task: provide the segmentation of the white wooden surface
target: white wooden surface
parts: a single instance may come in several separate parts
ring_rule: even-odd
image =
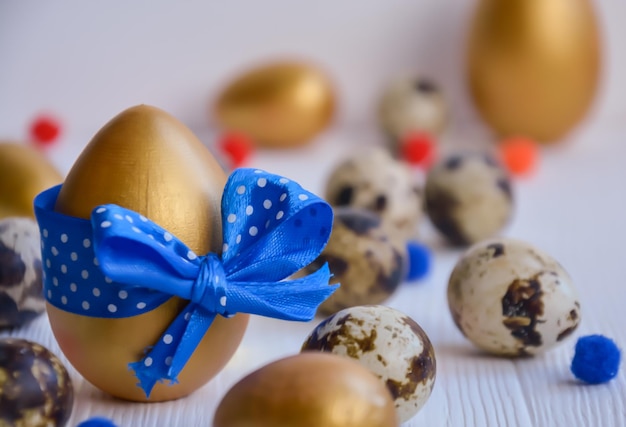
[[[373,127],[377,96],[388,78],[401,71],[412,70],[436,77],[448,96],[454,115],[455,129],[448,139],[457,144],[476,137],[467,133],[478,125],[464,86],[463,60],[464,32],[475,1],[455,0],[317,2],[292,2],[287,0],[211,2],[194,0],[184,2],[111,0],[99,3],[76,0],[43,3],[38,1],[0,2],[0,138],[25,139],[28,122],[41,110],[58,113],[65,125],[62,141],[48,153],[56,165],[65,173],[90,137],[116,113],[136,103],[149,103],[169,111],[191,127],[209,144],[212,140],[205,111],[210,100],[235,73],[260,61],[288,57],[307,59],[326,69],[336,83],[340,105],[338,117],[331,130],[312,145],[293,152],[260,153],[253,165],[292,177],[318,193],[331,166],[356,146],[381,140]],[[605,66],[597,103],[582,130],[562,145],[544,151],[540,170],[531,178],[516,182],[517,211],[505,234],[532,242],[558,259],[574,277],[581,295],[582,323],[575,335],[544,356],[518,361],[497,359],[479,354],[456,330],[447,309],[445,296],[447,277],[461,251],[445,249],[427,225],[425,235],[436,250],[432,274],[422,283],[404,286],[388,303],[412,316],[427,331],[436,348],[438,377],[430,401],[406,426],[626,426],[626,373],[606,385],[586,386],[576,383],[568,371],[576,336],[601,332],[626,347],[626,286],[623,281],[625,263],[626,221],[625,167],[626,149],[626,99],[623,95],[626,85],[625,2],[610,0],[596,0],[604,37]],[[297,352],[302,341],[320,319],[304,325],[255,318],[232,362],[209,384],[183,400],[159,404],[136,404],[117,401],[102,394],[72,372],[77,394],[71,426],[93,415],[108,416],[121,426],[207,426],[223,393],[242,376],[272,360]],[[38,341],[59,353],[44,315],[31,325],[9,334]]]
[[[456,329],[449,314],[445,297],[448,275],[462,251],[446,248],[426,223],[425,238],[434,248],[434,266],[429,278],[416,284],[405,284],[387,303],[413,317],[427,332],[436,348],[437,378],[432,396],[424,408],[405,426],[626,426],[626,370],[622,370],[615,380],[605,385],[589,386],[578,383],[568,371],[576,337],[598,332],[612,338],[622,347],[626,347],[626,309],[626,286],[623,282],[626,194],[622,188],[626,177],[623,160],[626,154],[625,127],[608,125],[580,133],[565,144],[544,151],[539,170],[530,178],[516,181],[517,208],[514,219],[504,234],[532,242],[557,258],[572,275],[578,287],[582,309],[582,323],[574,335],[543,356],[520,360],[499,359],[479,353]],[[306,336],[321,319],[308,323],[292,323],[262,318],[253,318],[241,346],[227,367],[211,382],[187,398],[168,403],[141,404],[118,401],[101,393],[72,371],[76,400],[70,426],[94,415],[110,417],[120,426],[209,426],[216,406],[227,389],[246,374],[275,359],[296,353]],[[329,133],[314,144],[297,151],[262,153],[253,158],[253,165],[292,177],[316,192],[321,191],[327,173],[334,163],[359,145],[372,143],[377,138],[348,131]],[[59,354],[59,349],[51,334],[46,316],[42,316],[33,324],[10,334],[40,342]],[[459,137],[450,137],[449,141],[461,141]]]

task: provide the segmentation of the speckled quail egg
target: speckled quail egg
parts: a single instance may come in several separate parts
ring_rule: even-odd
[[[36,343],[22,339],[2,338],[0,342],[0,426],[40,426],[53,427],[65,425],[72,411],[74,393],[72,384],[67,371],[59,359],[47,349]]]
[[[330,297],[319,306],[318,312],[322,314],[331,314],[347,307],[366,304],[378,304],[389,298],[399,286],[406,275],[408,266],[405,243],[390,236],[381,225],[380,218],[371,212],[362,209],[344,208],[335,208],[334,213],[333,229],[327,245],[319,257],[304,270],[310,273],[317,270],[326,262],[332,274],[331,284],[340,283],[341,285]]]
[[[398,417],[402,423],[411,418],[424,406],[430,395],[434,385],[436,373],[436,363],[434,349],[424,330],[413,319],[399,311],[382,305],[351,307],[336,313],[319,324],[302,345],[302,351],[315,350],[329,352],[355,359],[379,377],[386,385],[393,397]]]
[[[449,155],[436,164],[428,173],[425,186],[425,204],[427,213],[434,226],[454,245],[469,245],[495,236],[505,227],[513,213],[513,198],[510,179],[506,171],[491,154],[478,152],[464,152]]]
[[[337,166],[330,175],[327,181],[325,193],[326,200],[333,206],[349,206],[367,209],[381,216],[385,227],[389,228],[390,232],[397,233],[405,239],[409,239],[416,236],[423,209],[422,188],[413,177],[408,166],[393,159],[389,153],[382,148],[378,147],[365,150],[349,158]]]
[[[580,322],[580,304],[571,278],[561,265],[550,256],[529,244],[518,240],[500,238],[485,241],[472,246],[459,260],[450,276],[447,295],[450,310],[455,323],[464,335],[478,347],[493,354],[504,356],[534,355],[551,348],[572,333]]]
[[[35,318],[45,310],[45,302],[42,289],[42,274],[40,233],[37,223],[32,219],[24,217],[10,217],[0,221],[0,328],[15,327],[23,325]]]
[[[391,397],[386,388],[373,373],[355,361],[332,354],[316,352],[306,352],[275,361],[264,366],[243,378],[226,393],[216,410],[213,422],[213,427],[398,427],[398,421]]]
[[[449,111],[446,100],[437,84],[431,79],[421,76],[400,76],[391,81],[382,95],[379,107],[379,114],[381,125],[390,136],[391,149],[395,152],[398,142],[410,132],[427,132],[435,135],[441,133],[449,121]]]

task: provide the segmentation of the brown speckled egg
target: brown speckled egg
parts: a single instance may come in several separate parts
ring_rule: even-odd
[[[340,283],[341,285],[319,308],[319,313],[330,314],[347,307],[366,304],[377,304],[387,299],[398,287],[406,275],[407,262],[406,249],[403,242],[390,236],[382,226],[379,216],[365,210],[348,208],[336,208],[332,231],[328,244],[320,256],[304,270],[310,273],[317,270],[327,261],[332,275],[331,284]]]
[[[36,343],[21,339],[3,338],[0,342],[0,425],[4,426],[53,427],[65,425],[72,411],[74,391],[70,378],[65,368],[57,357],[44,347]]]
[[[416,414],[428,400],[434,385],[436,373],[436,363],[434,349],[426,333],[415,321],[405,314],[389,307],[379,305],[353,307],[341,311],[328,318],[318,325],[304,343],[301,350],[315,350],[333,353],[355,359],[379,377],[386,385],[393,397],[398,417],[401,422],[405,422]]]
[[[503,356],[531,355],[540,353],[556,345],[573,332],[580,322],[580,307],[577,294],[570,277],[561,265],[550,256],[527,243],[511,239],[494,239],[475,244],[459,260],[450,277],[448,287],[448,303],[454,321],[463,334],[478,347],[493,354]]]
[[[400,76],[392,80],[384,91],[379,107],[380,122],[385,131],[389,134],[392,152],[397,150],[399,142],[410,132],[426,132],[437,135],[443,131],[449,121],[449,108],[440,88],[433,80],[422,76],[411,75],[407,76]]]
[[[216,410],[213,422],[213,427],[398,427],[398,422],[391,397],[382,383],[368,370],[356,362],[336,355],[316,352],[307,352],[278,360],[262,367],[242,379],[227,392]]]
[[[385,227],[391,232],[396,232],[405,239],[416,236],[419,222],[422,216],[422,191],[421,187],[412,176],[410,169],[404,164],[393,159],[388,152],[381,148],[371,148],[353,156],[338,165],[329,176],[326,186],[325,195],[326,200],[333,206],[347,206],[367,209],[381,216]]]
[[[45,311],[45,302],[42,291],[42,270],[39,227],[35,221],[26,217],[12,217],[0,220],[0,328],[17,327],[26,324]]]
[[[498,234],[508,222],[513,212],[513,198],[510,179],[505,169],[489,153],[471,152],[451,154],[444,158],[429,171],[425,187],[426,212],[434,226],[454,245],[469,245]]]

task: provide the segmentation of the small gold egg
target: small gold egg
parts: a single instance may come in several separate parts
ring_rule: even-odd
[[[253,69],[236,78],[219,96],[214,107],[214,115],[217,121],[223,128],[244,133],[251,137],[259,147],[272,148],[282,148],[293,147],[305,144],[328,125],[335,111],[335,97],[330,82],[322,72],[309,65],[293,62],[278,62]]]
[[[61,174],[49,162],[42,153],[31,147],[24,144],[5,142],[0,142],[0,219],[16,216],[26,216],[34,219],[33,202],[34,197],[42,191],[63,181]]]
[[[219,164],[188,128],[164,111],[144,104],[123,111],[100,130],[86,147],[70,171],[57,199],[55,210],[74,217],[89,218],[92,209],[101,204],[114,203],[142,214],[180,238],[190,249],[199,254],[221,251],[220,201],[226,177]],[[52,330],[63,352],[75,368],[93,385],[114,396],[135,401],[159,401],[175,399],[187,395],[206,383],[223,368],[237,348],[244,334],[249,316],[240,314],[228,319],[218,316],[179,376],[179,383],[174,385],[157,383],[148,399],[136,384],[137,380],[127,364],[141,360],[146,348],[154,344],[188,301],[172,297],[156,309],[138,316],[111,319],[81,316],[47,305]]]
[[[269,364],[250,374],[233,386],[224,397],[216,410],[213,427],[393,427],[399,425],[391,395],[382,381],[367,369],[354,360],[329,353],[305,352]]]
[[[488,124],[501,136],[523,135],[544,142],[552,142],[561,138],[584,116],[593,100],[598,83],[601,62],[599,34],[592,0],[480,0],[470,35],[468,58],[468,74],[471,93],[480,113]]]

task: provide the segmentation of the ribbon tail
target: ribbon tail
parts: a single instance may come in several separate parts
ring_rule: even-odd
[[[169,381],[169,386],[178,383],[177,377],[187,362],[215,318],[215,314],[210,314],[199,306],[195,304],[188,304],[184,310],[178,315],[158,341],[140,361],[128,364],[129,369],[133,370],[140,383],[136,384],[142,389],[148,398],[157,382]]]
[[[320,304],[325,300],[338,288],[340,284],[328,285],[331,275],[327,263],[313,273],[297,279],[278,282],[262,283],[237,282],[233,283],[233,292],[227,296],[237,310],[235,311],[272,317],[284,320],[309,321],[313,319]]]

